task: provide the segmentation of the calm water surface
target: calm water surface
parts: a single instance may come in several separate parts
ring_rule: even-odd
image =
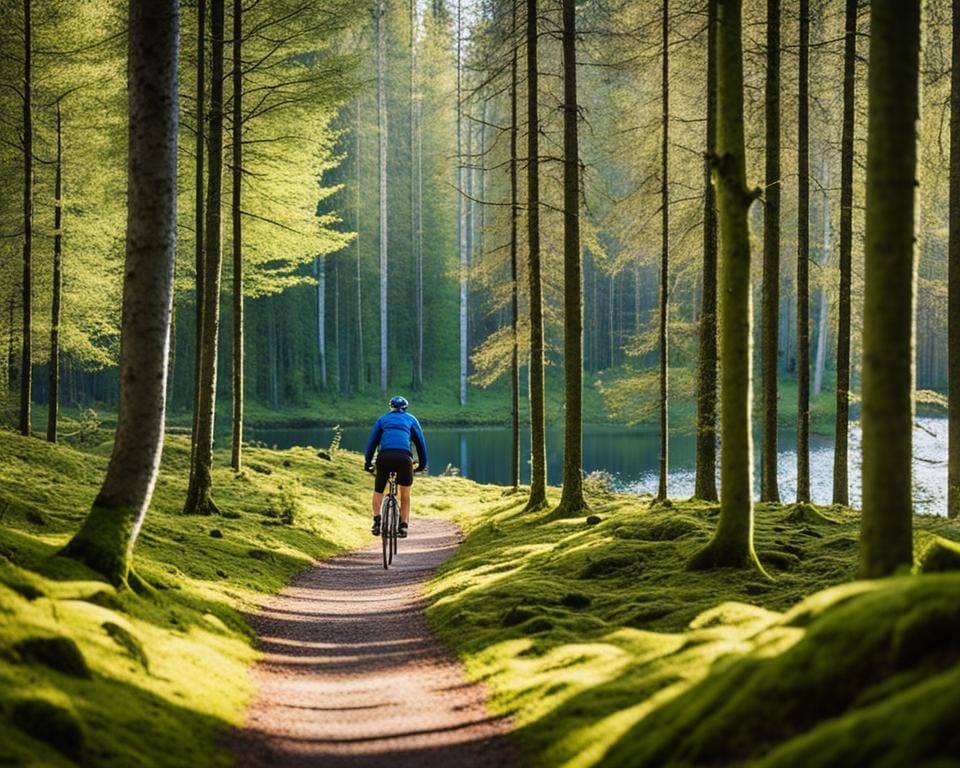
[[[586,426],[584,430],[584,471],[589,472],[600,470],[613,476],[616,488],[621,491],[655,493],[657,489],[658,457],[658,437],[656,431],[611,427]],[[454,466],[465,476],[482,483],[509,483],[511,434],[509,428],[431,428],[427,422],[424,427],[430,453],[431,472],[435,474]],[[917,512],[946,514],[946,467],[947,419],[920,418],[914,431],[914,496]],[[694,491],[695,437],[691,434],[675,433],[669,438],[669,495],[676,498],[690,497]],[[814,502],[827,505],[832,500],[833,440],[829,436],[810,435],[811,496]],[[309,429],[247,429],[247,438],[280,448],[295,446],[328,447],[334,432],[330,428]],[[796,437],[794,432],[782,431],[779,436],[779,487],[782,500],[793,500],[796,489]],[[860,429],[851,426],[849,456],[850,496],[853,507],[860,505]],[[562,471],[562,429],[547,429],[548,458],[548,483],[559,484]],[[363,427],[348,427],[343,430],[341,447],[363,452],[370,431]],[[759,489],[759,440],[755,439],[756,493]],[[521,481],[529,483],[530,467],[525,461],[521,466]],[[523,431],[521,446],[529,447],[529,432]]]

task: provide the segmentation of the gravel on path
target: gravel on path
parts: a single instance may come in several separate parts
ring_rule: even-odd
[[[383,570],[379,538],[362,549],[317,564],[300,574],[288,588],[269,599],[251,621],[265,656],[253,669],[257,692],[249,710],[246,726],[231,733],[227,741],[241,768],[322,766],[326,768],[418,766],[467,768],[519,765],[517,753],[507,736],[511,722],[489,716],[483,686],[466,681],[462,665],[432,636],[425,621],[423,588],[433,571],[454,553],[461,539],[458,527],[445,521],[420,518],[412,520],[409,538],[399,541],[399,551],[390,570]]]

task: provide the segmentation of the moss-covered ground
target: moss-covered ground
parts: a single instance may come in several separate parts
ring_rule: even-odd
[[[470,675],[490,685],[496,714],[513,714],[526,756],[532,766],[775,765],[779,766],[960,765],[960,730],[955,725],[960,696],[960,573],[903,576],[875,582],[855,581],[859,515],[846,509],[757,505],[756,548],[768,575],[747,571],[688,572],[686,560],[707,541],[716,520],[717,506],[694,502],[655,503],[598,492],[590,502],[599,524],[522,513],[523,499],[504,496],[494,513],[457,516],[469,533],[465,544],[432,583],[430,621],[465,660]],[[960,538],[960,526],[939,517],[916,517],[916,553],[939,552],[931,562],[949,560],[941,541]]]

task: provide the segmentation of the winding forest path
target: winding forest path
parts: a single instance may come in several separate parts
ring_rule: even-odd
[[[472,767],[518,765],[517,755],[505,736],[510,723],[488,716],[483,687],[466,681],[461,665],[431,635],[424,616],[423,586],[436,568],[454,553],[460,541],[459,529],[450,522],[420,518],[412,521],[410,538],[400,542],[399,554],[388,572],[382,568],[380,539],[361,549],[318,564],[298,576],[290,586],[269,600],[251,621],[266,657],[253,668],[258,692],[248,712],[246,727],[231,734],[229,743],[241,767],[268,766],[272,768],[319,766],[330,768],[389,766]]]

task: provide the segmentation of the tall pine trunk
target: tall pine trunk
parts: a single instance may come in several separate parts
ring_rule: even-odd
[[[761,499],[765,501],[779,501],[777,474],[778,447],[777,442],[778,414],[778,353],[780,300],[780,144],[780,0],[767,0],[766,94],[765,98],[766,130],[764,237],[761,356],[762,393]]]
[[[718,499],[716,484],[716,405],[717,383],[717,294],[717,242],[716,197],[711,175],[711,166],[716,153],[716,2],[708,0],[707,57],[706,142],[703,245],[702,295],[699,323],[696,466],[694,495],[701,499],[714,501]]]
[[[511,112],[510,135],[510,193],[511,197],[510,228],[511,302],[511,324],[512,334],[511,357],[511,483],[515,491],[520,487],[520,436],[519,413],[520,380],[519,373],[519,296],[518,273],[518,227],[520,215],[519,199],[518,156],[518,69],[519,47],[517,13],[517,2],[512,3],[512,43],[510,106]]]
[[[797,267],[797,373],[798,399],[797,434],[797,502],[810,500],[809,437],[810,411],[809,266],[809,99],[808,95],[809,45],[809,29],[810,25],[809,0],[800,0],[799,61],[798,153],[798,244]]]
[[[576,68],[576,0],[562,0],[562,37],[564,102],[563,106],[564,146],[564,372],[565,398],[564,449],[562,494],[557,513],[568,515],[575,514],[587,507],[583,495],[582,470],[582,396],[583,361],[583,301],[579,206],[580,198],[577,73]]]
[[[211,6],[211,92],[207,154],[209,161],[207,185],[205,233],[203,319],[199,377],[199,393],[194,436],[195,452],[183,513],[208,515],[219,511],[211,498],[215,408],[220,312],[220,292],[222,257],[222,234],[221,219],[223,152],[224,9],[224,0],[213,0]]]
[[[812,393],[815,398],[821,393],[826,360],[826,350],[828,319],[828,297],[822,287],[817,290],[818,298],[817,345],[814,366],[813,386]],[[832,243],[832,231],[830,215],[829,183],[830,179],[829,165],[825,155],[821,166],[821,194],[822,226],[821,269],[827,267],[831,261]]]
[[[422,168],[420,158],[420,149],[417,145],[418,125],[416,89],[416,59],[417,9],[415,0],[410,0],[409,9],[410,42],[409,46],[410,62],[409,123],[409,140],[411,164],[410,181],[410,234],[414,276],[414,298],[416,333],[413,361],[413,388],[418,391],[422,386],[423,328],[422,284],[422,256],[420,250],[419,198],[418,193]]]
[[[357,373],[358,391],[363,392],[365,388],[365,366],[363,334],[363,314],[361,258],[362,254],[361,245],[361,180],[360,151],[361,147],[360,124],[360,108],[358,99],[356,111],[356,119],[354,131],[355,145],[354,161],[356,173],[354,206],[355,210],[355,233],[356,291],[357,325]]]
[[[194,190],[195,204],[195,337],[191,458],[190,474],[191,479],[196,460],[197,448],[196,440],[200,398],[200,376],[203,341],[204,281],[205,271],[204,240],[204,159],[206,134],[205,115],[206,0],[197,0],[197,56],[195,158]]]
[[[669,0],[663,0],[662,12],[661,131],[661,244],[659,317],[659,479],[657,499],[661,501],[667,499],[668,461],[668,349],[669,287],[669,199],[668,176],[669,102]]]
[[[949,412],[948,457],[948,483],[947,506],[949,518],[960,517],[960,0],[952,0],[952,26],[953,30],[950,105],[951,110],[950,125],[949,247],[948,284],[948,364]]]
[[[378,0],[375,10],[376,42],[376,68],[378,125],[379,253],[380,307],[380,391],[385,394],[388,384],[388,250],[387,161],[388,135],[385,74],[386,36],[385,19],[386,7],[383,0]]]
[[[467,249],[465,237],[464,187],[463,183],[464,177],[462,143],[462,0],[457,1],[456,77],[456,146],[457,168],[456,175],[457,197],[457,235],[459,258],[459,402],[462,407],[467,401]]]
[[[719,284],[721,443],[721,512],[714,538],[689,562],[692,569],[719,567],[759,567],[753,545],[751,405],[752,401],[750,241],[747,215],[755,196],[746,188],[744,135],[741,30],[741,0],[716,0],[718,11],[717,61],[718,65],[717,156],[714,169],[718,201],[720,243]]]
[[[836,376],[836,404],[833,483],[833,504],[849,505],[848,450],[851,329],[852,233],[855,111],[855,74],[858,0],[845,0],[845,28],[843,110],[841,149],[840,240],[839,265],[840,277],[838,303],[838,322]]]
[[[232,227],[232,332],[232,429],[231,468],[238,473],[242,467],[243,415],[244,411],[244,321],[242,226],[242,172],[243,168],[242,139],[243,116],[242,109],[243,76],[242,61],[242,0],[234,0],[233,13],[232,71],[233,97],[232,153],[232,201],[231,205]],[[326,382],[324,369],[324,387]]]
[[[159,468],[163,437],[166,380],[176,241],[176,176],[178,109],[177,90],[178,0],[156,0],[130,3],[128,46],[128,99],[129,109],[127,222],[121,338],[119,410],[114,446],[103,484],[82,527],[62,552],[83,562],[119,586],[128,580],[133,549],[150,500]]]
[[[531,481],[530,496],[525,509],[534,510],[546,504],[546,474],[544,358],[544,333],[542,297],[540,234],[539,161],[538,60],[538,35],[537,0],[526,0],[526,58],[527,80],[527,125],[528,257],[530,332],[529,393],[531,417]]]
[[[48,442],[57,442],[57,427],[60,393],[60,363],[59,344],[62,292],[62,124],[61,102],[59,98],[56,103],[57,131],[57,144],[55,166],[54,232],[52,298],[50,344],[47,437]]]
[[[32,430],[31,405],[32,385],[32,247],[33,225],[33,141],[32,108],[32,39],[31,0],[23,0],[24,20],[24,75],[22,100],[23,138],[23,223],[22,266],[22,334],[20,378],[19,430],[22,435],[30,437]]]
[[[913,562],[911,469],[914,404],[914,315],[916,271],[914,220],[917,154],[916,125],[919,113],[920,0],[907,0],[894,4],[881,0],[872,0],[871,13],[866,204],[862,409],[863,507],[860,541],[860,576],[867,578],[886,576]]]

